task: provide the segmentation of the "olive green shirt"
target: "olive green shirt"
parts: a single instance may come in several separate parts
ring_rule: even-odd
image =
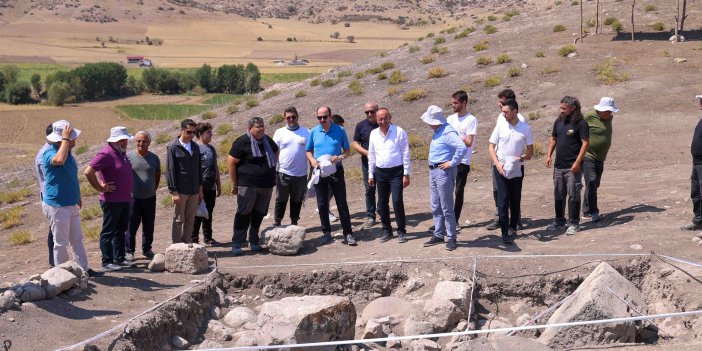
[[[584,115],[584,120],[588,123],[590,136],[589,141],[589,146],[587,151],[585,157],[599,161],[605,161],[606,157],[611,145],[612,131],[612,119],[604,120],[600,119],[596,111],[592,110]]]

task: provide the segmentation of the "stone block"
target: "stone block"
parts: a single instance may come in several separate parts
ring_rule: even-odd
[[[166,249],[165,260],[165,269],[172,273],[177,273],[196,274],[206,272],[208,269],[208,259],[207,252],[204,246],[198,244],[194,244],[176,243],[178,244],[173,244]]]

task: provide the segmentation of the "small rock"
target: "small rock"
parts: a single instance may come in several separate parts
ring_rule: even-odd
[[[44,287],[46,291],[46,298],[49,299],[71,288],[74,284],[79,282],[79,277],[77,277],[72,273],[65,269],[59,267],[55,267],[48,270],[42,274],[42,279],[47,280],[47,285]]]
[[[214,349],[218,349],[223,347],[223,345],[217,342],[210,340],[206,340],[199,344],[197,348],[199,350]]]
[[[218,300],[219,306],[224,307],[226,307],[228,304],[228,300],[226,295],[223,290],[218,287],[217,286],[216,291],[218,296]]]
[[[383,330],[383,324],[379,323],[379,321],[375,319],[370,319],[366,324],[363,334],[362,339],[368,339],[385,337],[386,335]]]
[[[641,245],[637,244],[634,244],[630,246],[631,249],[636,250],[642,250],[643,247]]]
[[[426,339],[417,339],[410,342],[408,349],[414,351],[440,351],[441,349],[440,345],[433,341]]]
[[[674,62],[679,64],[680,63],[684,63],[688,61],[684,58],[676,58],[675,57]]]
[[[206,272],[209,268],[207,251],[205,247],[198,244],[193,244],[177,243],[169,246],[166,250],[165,269],[172,273],[177,273],[196,274]]]
[[[266,285],[262,290],[263,295],[269,298],[273,298],[274,297],[276,293],[274,287],[271,285]]]
[[[692,238],[692,241],[699,244],[702,240],[702,238],[701,238],[697,236],[696,236]]]
[[[187,349],[190,345],[190,343],[185,339],[179,336],[174,336],[171,340],[172,345],[176,348],[176,349],[181,350]]]
[[[220,308],[216,306],[211,306],[210,309],[210,317],[215,320],[217,320],[221,319],[222,315],[222,312]]]
[[[190,283],[193,284],[200,284],[201,282],[201,280],[191,280]]]
[[[522,69],[527,69],[529,67],[528,64],[524,63],[521,64]]]
[[[577,57],[577,53],[573,52],[571,53],[570,53],[566,56],[569,58],[575,58]]]
[[[166,260],[166,256],[162,253],[156,253],[153,258],[148,265],[148,269],[152,272],[162,272],[166,270],[165,264]]]
[[[398,340],[390,340],[386,342],[386,347],[389,348],[398,348],[398,349],[402,347],[401,342]],[[396,335],[392,333],[391,333],[387,335],[390,338],[395,337]]]
[[[233,328],[238,329],[245,324],[251,322],[256,322],[256,314],[250,309],[246,307],[236,307],[229,311],[224,318],[224,323]]]
[[[15,318],[10,317],[8,320],[10,321],[8,322],[15,322]]]

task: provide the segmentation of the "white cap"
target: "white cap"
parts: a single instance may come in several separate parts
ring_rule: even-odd
[[[444,116],[443,110],[439,107],[431,104],[421,117],[422,121],[430,125],[442,125],[446,123]]]
[[[702,101],[702,95],[696,95],[697,100],[698,99],[701,99]]]
[[[46,136],[47,140],[51,142],[61,142],[63,137],[62,134],[64,128],[71,125],[68,121],[64,120],[60,120],[52,123],[52,133]],[[74,140],[78,137],[81,132],[80,130],[74,128],[71,132],[71,134],[69,137],[70,140]]]
[[[594,106],[594,109],[601,112],[605,111],[618,112],[619,110],[615,104],[614,99],[610,97],[602,97],[599,103],[599,104]]]
[[[121,126],[117,126],[112,128],[111,127],[110,137],[105,141],[110,142],[116,142],[122,140],[131,140],[133,139],[133,135],[129,134],[126,127]]]

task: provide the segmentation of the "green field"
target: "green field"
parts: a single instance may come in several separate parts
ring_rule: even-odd
[[[202,103],[207,105],[214,106],[229,105],[235,102],[244,100],[244,95],[230,94],[209,94],[209,97],[205,98]]]
[[[163,104],[147,104],[143,105],[119,105],[115,107],[120,113],[130,118],[145,120],[177,120],[207,111],[212,107],[208,105],[193,105]]]

